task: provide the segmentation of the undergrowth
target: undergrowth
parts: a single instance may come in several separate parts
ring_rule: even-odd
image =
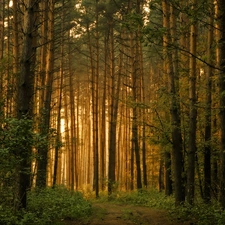
[[[14,212],[12,207],[5,205],[0,207],[0,224],[9,225],[58,225],[63,224],[64,220],[79,220],[89,216],[92,210],[91,205],[87,200],[85,200],[80,192],[71,192],[64,188],[58,187],[53,189],[51,188],[47,188],[42,190],[38,190],[32,191],[28,194],[28,205],[26,211]]]
[[[172,210],[170,210],[171,215],[182,221],[191,221],[191,224],[202,225],[224,225],[225,223],[225,211],[220,208],[217,203],[214,203],[206,204],[203,202],[199,202],[192,206],[191,206],[187,204],[177,207]]]
[[[162,193],[154,189],[148,190],[143,189],[138,191],[122,192],[117,192],[113,193],[110,197],[105,193],[101,193],[100,197],[98,199],[94,199],[92,196],[92,201],[95,202],[95,201],[102,202],[106,202],[108,201],[116,203],[127,204],[137,205],[151,207],[151,208],[170,209],[174,206],[174,198],[171,196],[167,197]],[[90,195],[88,199],[91,199]]]
[[[129,204],[149,207],[154,208],[163,209],[170,214],[171,217],[178,220],[182,223],[187,220],[191,224],[200,225],[225,225],[225,211],[220,208],[216,203],[206,204],[200,200],[193,206],[185,204],[178,207],[174,206],[174,196],[166,196],[161,191],[161,193],[156,190],[143,190],[128,192],[115,192],[110,197],[104,192],[100,193],[100,197],[95,200],[93,193],[89,193],[71,192],[61,187],[54,188],[56,189],[48,188],[40,190],[31,191],[28,196],[28,206],[26,211],[15,213],[12,207],[5,205],[0,205],[0,224],[9,225],[63,225],[65,220],[82,220],[89,217],[92,212],[91,202],[109,202],[121,204]],[[85,200],[87,197],[89,201]]]
[[[109,198],[106,193],[102,193],[99,199],[91,201],[108,201],[121,204],[129,204],[149,207],[154,208],[163,209],[167,211],[170,216],[182,223],[189,220],[190,224],[201,225],[225,225],[225,211],[220,208],[217,203],[205,204],[202,200],[198,200],[194,206],[189,206],[191,205],[184,204],[178,207],[175,207],[175,201],[173,196],[165,196],[164,192],[159,192],[156,190],[138,190],[140,191],[124,192],[119,192],[113,193]]]

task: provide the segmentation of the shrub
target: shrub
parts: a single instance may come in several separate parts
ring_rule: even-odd
[[[53,189],[48,188],[41,190],[37,190],[31,191],[28,195],[28,203],[27,210],[14,213],[12,208],[0,208],[0,224],[9,225],[53,225],[62,224],[62,221],[67,220],[78,220],[83,219],[91,214],[91,204],[85,200],[80,192],[71,192],[66,189],[62,187],[57,187]]]

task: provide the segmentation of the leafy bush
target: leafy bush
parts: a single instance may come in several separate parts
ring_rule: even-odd
[[[109,198],[107,194],[107,193],[100,198],[99,201],[108,201],[108,200],[119,203],[129,204],[146,206],[150,207],[167,209],[171,209],[171,207],[174,207],[174,198],[171,196],[165,196],[164,193],[158,191],[153,189],[149,190],[143,189],[134,191],[126,192],[117,192],[113,193]]]
[[[66,189],[62,187],[53,188],[47,188],[43,190],[35,190],[30,192],[28,196],[28,206],[26,211],[21,212],[14,214],[12,208],[0,208],[0,224],[9,225],[53,225],[62,224],[64,220],[77,220],[82,219],[86,217],[91,214],[91,204],[83,198],[82,194],[78,192],[71,192]]]
[[[172,215],[180,220],[185,221],[192,221],[193,224],[200,225],[224,225],[225,223],[225,211],[220,209],[220,207],[216,204],[211,204],[211,205],[203,203],[198,203],[193,206],[192,206],[185,204],[184,205],[170,211]]]

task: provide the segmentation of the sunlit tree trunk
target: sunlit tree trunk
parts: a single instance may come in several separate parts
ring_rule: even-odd
[[[108,35],[108,31],[106,31],[104,42],[104,46],[105,54],[104,58],[105,62],[104,63],[104,69],[103,88],[102,106],[101,109],[102,112],[101,117],[101,130],[100,149],[101,153],[100,160],[101,165],[100,169],[101,175],[100,180],[101,178],[101,189],[104,190],[105,186],[105,173],[106,173],[105,169],[106,165],[105,161],[106,157],[106,104],[107,86],[107,82],[108,64],[107,66],[108,60],[108,43],[109,39]]]
[[[22,21],[19,21],[19,12],[18,14],[19,9],[18,7],[19,1],[13,0],[13,24],[12,22],[13,30],[13,65],[13,72],[12,81],[11,85],[14,86],[15,81],[15,77],[18,75],[19,69],[18,70],[19,64],[19,52],[20,48],[19,41],[19,23]],[[15,94],[14,92],[13,95]],[[13,105],[15,104],[14,102]],[[15,100],[14,98],[13,100]],[[35,36],[34,37],[35,39]]]
[[[9,6],[10,1],[8,0],[6,1],[5,2],[5,7],[7,26],[5,26],[5,30],[7,34],[5,34],[6,36],[5,41],[6,45],[5,50],[5,57],[6,61],[5,74],[6,75],[5,80],[5,105],[6,113],[7,117],[9,117],[13,116],[13,113],[15,116],[14,109],[14,104],[16,99],[13,98],[15,93],[14,94],[15,86],[15,77],[13,74],[13,69],[11,66],[11,62],[13,51],[11,43],[12,39],[11,38],[10,39],[12,30],[11,28],[13,23],[10,10],[10,4]]]
[[[145,122],[146,118],[146,111],[145,104],[146,106],[145,95],[145,83],[143,67],[143,56],[144,55],[140,54],[141,72],[141,101],[144,105],[143,109],[141,110],[142,116],[142,125],[141,129],[142,141],[141,140],[142,146],[141,144],[142,150],[142,157],[143,175],[143,184],[146,189],[148,184],[147,177],[147,164],[146,160],[147,156],[146,137],[146,126]],[[142,47],[140,44],[140,53],[142,53]]]
[[[70,162],[70,171],[67,171],[70,173],[71,181],[70,187],[73,192],[75,189],[75,184],[77,188],[77,184],[78,185],[76,181],[77,181],[77,175],[78,177],[77,170],[77,148],[76,131],[77,133],[76,127],[75,120],[76,122],[75,113],[75,97],[74,93],[75,93],[74,87],[74,83],[75,81],[73,78],[75,74],[74,73],[72,69],[72,57],[71,52],[68,57],[69,57],[69,95],[70,119],[70,141],[71,145]]]
[[[62,101],[62,97],[63,79],[63,67],[64,69],[63,62],[63,57],[61,60],[61,63],[59,75],[60,75],[58,84],[59,82],[58,100],[59,98],[57,113],[57,122],[56,120],[57,126],[56,131],[57,133],[55,147],[54,163],[53,180],[53,188],[56,184],[58,179],[59,182],[57,183],[60,184],[61,171],[60,162],[61,157],[59,156],[61,155],[59,151],[60,151],[61,145],[61,117]],[[63,53],[62,51],[61,53]]]
[[[98,8],[98,1],[100,0],[96,0],[96,4],[95,8],[96,12],[95,11],[96,23],[96,69],[95,76],[93,79],[93,92],[94,90],[93,97],[95,97],[91,100],[93,100],[93,128],[94,133],[93,137],[95,138],[94,143],[94,179],[95,193],[96,197],[99,197],[99,125],[98,127],[99,121],[99,115],[98,111],[99,99],[99,89],[98,91],[99,85],[99,37],[99,18],[98,13],[99,15]]]
[[[65,150],[66,148],[65,155],[65,168],[66,174],[65,179],[67,188],[70,188],[71,182],[71,178],[70,180],[71,174],[71,169],[70,171],[71,165],[71,148],[72,148],[70,139],[69,124],[69,115],[68,111],[69,107],[68,94],[68,89],[66,85],[63,89],[64,111],[65,119]],[[69,84],[66,78],[65,83],[65,84]]]

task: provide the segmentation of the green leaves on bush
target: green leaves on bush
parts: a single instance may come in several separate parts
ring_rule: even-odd
[[[0,208],[0,224],[11,225],[52,225],[63,224],[63,220],[80,220],[85,218],[90,215],[92,210],[91,205],[88,201],[85,200],[80,192],[71,192],[65,188],[61,187],[53,188],[48,188],[41,190],[35,190],[30,192],[28,196],[28,206],[26,211],[17,212],[16,216],[13,212],[13,209],[7,208]]]

